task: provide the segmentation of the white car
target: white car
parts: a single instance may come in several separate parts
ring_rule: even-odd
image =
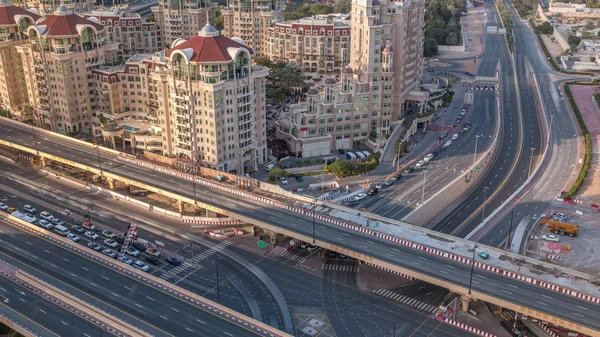
[[[67,234],[67,238],[75,242],[77,242],[81,239],[78,236],[72,233],[68,233],[70,234]]]
[[[274,164],[269,164],[265,166],[265,170],[268,172],[272,170],[275,166]]]
[[[58,218],[55,218],[50,221],[55,225],[59,225],[64,226],[65,224],[63,220],[62,222],[62,220]]]
[[[288,183],[288,178],[286,177],[281,177],[280,180],[283,185],[287,185]]]
[[[105,245],[110,246],[108,247],[114,248],[118,247],[118,243],[115,240],[111,239],[105,239],[104,241]]]
[[[559,237],[558,237],[554,235],[543,235],[542,238],[544,240],[552,242],[559,242]]]
[[[421,167],[421,166],[425,165],[425,161],[421,160],[418,162],[417,162],[415,166],[417,167]]]
[[[130,247],[129,247],[124,250],[124,252],[127,254],[136,257],[140,255],[140,251],[137,250],[137,249]]]
[[[452,143],[453,141],[451,140],[446,141],[443,145],[443,148],[445,148],[449,147]]]
[[[31,213],[36,213],[37,211],[34,207],[28,204],[25,204],[27,205],[23,205],[25,206],[23,207],[26,212]]]
[[[53,224],[46,220],[42,219],[38,221],[38,225],[41,227],[49,230],[53,228],[54,226]]]
[[[133,265],[135,268],[146,272],[150,270],[149,266],[144,263],[140,261],[135,261]]]
[[[464,116],[466,114],[467,110],[464,108],[463,108],[460,113],[461,116]]]
[[[553,216],[554,219],[558,221],[563,221],[567,220],[567,215],[564,213],[554,213]]]
[[[423,160],[426,162],[430,161],[434,156],[431,152],[430,154],[426,155]]]
[[[358,201],[365,199],[368,196],[366,195],[368,194],[360,192],[362,193],[360,193],[355,196],[355,200]]]
[[[119,257],[118,260],[129,265],[131,265],[135,262],[132,259],[127,256],[121,256],[123,257]]]
[[[46,211],[42,211],[40,214],[40,217],[45,220],[50,221],[52,221],[54,218],[50,213]]]
[[[458,139],[459,138],[459,134],[457,133],[455,133],[451,138],[452,141],[454,141]]]
[[[312,252],[319,248],[318,246],[313,245],[309,245],[309,247],[307,249],[308,252]]]
[[[0,203],[0,210],[6,211],[9,207],[4,203]]]
[[[95,233],[90,231],[86,231],[85,234],[85,236],[93,240],[96,240],[100,237]]]

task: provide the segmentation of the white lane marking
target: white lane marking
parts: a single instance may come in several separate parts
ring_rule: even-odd
[[[171,307],[171,311],[172,310],[176,312],[178,312],[180,311],[176,309]]]
[[[576,313],[572,313],[575,315],[581,317],[585,317],[583,315]]]
[[[66,262],[69,262],[69,260],[65,258],[61,258]]]
[[[414,262],[416,261],[412,261],[410,262],[416,265],[420,266],[420,263]]]
[[[504,290],[502,290],[503,292],[508,294],[512,295],[512,293],[508,291]]]
[[[388,256],[393,257],[393,255],[389,253],[384,253]]]
[[[90,283],[92,286],[97,287],[97,285],[93,283]]]
[[[578,305],[577,307],[585,310],[590,310],[588,308],[581,306]]]
[[[362,248],[368,249],[368,247],[363,245],[358,245]]]
[[[365,240],[369,243],[374,244],[374,242],[369,240]]]
[[[131,288],[130,288],[126,286],[124,286],[124,288],[130,291],[131,291]]]
[[[46,313],[44,310],[40,309],[39,310],[40,312],[45,313]]]
[[[552,297],[547,295],[543,295],[541,296],[549,299],[552,299]]]
[[[186,326],[186,330],[187,330],[193,333],[194,331],[191,329],[187,327]]]
[[[146,296],[146,298],[152,301],[154,301],[154,299],[150,297]]]
[[[160,317],[166,320],[167,320],[167,318],[161,315],[160,316]]]
[[[110,279],[104,276],[101,277],[105,279],[105,280],[109,280]]]
[[[57,266],[51,263],[50,265],[55,268],[57,268]]]
[[[233,335],[227,332],[223,332],[229,336],[232,336],[233,337]]]
[[[518,289],[518,287],[514,285],[510,284],[508,284],[508,286],[513,288]]]
[[[445,271],[442,270],[439,272],[447,275],[449,275],[449,273]]]
[[[545,306],[547,306],[547,304],[543,302],[537,301],[536,302]]]
[[[486,277],[482,275],[478,274],[476,276],[480,277],[485,279]]]
[[[69,325],[66,323],[67,322],[61,321],[61,323],[67,326]]]
[[[85,270],[85,271],[89,271],[90,270],[84,267],[81,268]]]
[[[200,322],[202,324],[207,324],[205,322],[199,319],[196,319],[196,321]]]
[[[135,304],[136,306],[140,308],[144,308],[142,306],[136,303]]]

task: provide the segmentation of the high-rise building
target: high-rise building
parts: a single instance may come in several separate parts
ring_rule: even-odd
[[[348,65],[350,58],[350,27],[349,20],[332,16],[315,16],[292,21],[280,22],[269,28],[267,33],[265,55],[272,61],[283,61],[287,63],[294,63],[304,71],[322,74],[339,74],[344,67]]]
[[[307,93],[307,100],[291,106],[275,123],[277,137],[286,140],[295,155],[301,157],[325,155],[336,149],[350,149],[361,143],[366,143],[369,138],[376,144],[377,139],[392,132],[396,122],[401,118],[407,103],[425,107],[426,95],[422,95],[418,90],[422,74],[422,44],[423,38],[424,0],[410,0],[402,2],[395,2],[387,0],[353,0],[351,12],[350,65],[343,70],[339,81],[334,78],[324,79],[324,91],[320,93],[313,87]]]
[[[60,5],[64,6],[70,10],[76,13],[82,13],[91,10],[95,8],[95,0],[63,0],[59,1],[49,0],[25,0],[25,7],[29,9],[35,9],[39,11],[43,16],[51,15],[57,10]]]
[[[0,108],[10,111],[13,115],[22,120],[33,117],[22,115],[23,110],[28,104],[27,88],[21,63],[21,55],[16,51],[16,46],[28,43],[25,33],[28,27],[34,24],[41,17],[34,11],[29,11],[19,7],[14,6],[9,0],[0,0],[0,26],[2,27],[0,31]]]
[[[269,29],[275,22],[279,21],[281,13],[277,5],[277,0],[229,0],[227,5],[222,11],[222,15],[224,19],[224,35],[228,37],[239,37],[250,47],[254,49],[257,56],[265,56],[267,47],[267,34]]]
[[[148,22],[137,13],[127,13],[118,9],[113,9],[109,10],[95,10],[84,14],[84,17],[89,18],[94,17],[98,19],[100,23],[106,26],[107,34],[107,39],[112,42],[117,42],[121,44],[120,49],[124,58],[127,58],[135,54],[152,53],[159,51],[161,49],[162,43],[160,32],[154,22]]]
[[[21,55],[29,102],[36,114],[36,124],[53,131],[65,134],[76,132],[91,133],[97,107],[97,99],[93,89],[92,69],[98,66],[117,63],[118,43],[108,42],[105,27],[95,18],[87,19],[77,15],[64,6],[60,6],[52,15],[38,21],[27,29],[27,43],[17,46],[17,50]]]
[[[163,151],[167,154],[182,156],[195,159],[204,164],[222,171],[240,174],[246,172],[255,171],[267,160],[266,141],[265,83],[268,69],[252,66],[253,50],[245,45],[241,39],[222,36],[213,26],[207,24],[195,37],[188,40],[176,40],[166,54],[167,74],[167,93],[158,90],[157,95],[167,97],[168,103],[159,104],[159,117],[163,126],[163,135],[169,138],[170,145]]]
[[[161,34],[162,42],[161,49],[167,49],[176,40],[180,38],[187,39],[193,38],[202,28],[209,21],[214,22],[214,6],[210,0],[158,0],[158,6],[152,8],[152,12],[154,16],[155,22]]]

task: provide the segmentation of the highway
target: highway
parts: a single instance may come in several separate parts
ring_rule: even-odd
[[[112,334],[91,322],[68,310],[50,301],[2,275],[0,278],[0,313],[40,336],[78,336],[82,337],[105,336],[112,336]]]
[[[562,96],[559,89],[559,84],[566,76],[553,70],[548,63],[537,42],[536,37],[527,24],[519,19],[516,12],[511,6],[513,13],[513,26],[518,63],[527,64],[528,73],[523,73],[522,80],[529,82],[530,73],[535,73],[547,119],[552,120],[551,129],[551,156],[545,172],[533,189],[514,209],[513,228],[524,218],[528,219],[537,218],[543,214],[552,201],[568,188],[567,184],[577,173],[574,169],[580,156],[577,136],[578,130],[576,123],[567,106],[567,102]],[[479,239],[480,242],[491,245],[499,245],[507,239],[510,228],[510,215],[506,215],[495,227]],[[516,252],[520,247],[512,247]],[[538,160],[537,156],[534,160]]]
[[[215,276],[215,263],[219,261],[221,288],[220,295],[221,303],[233,309],[252,316],[274,326],[281,325],[273,311],[277,312],[272,297],[245,267],[252,264],[264,271],[283,293],[286,302],[293,314],[309,313],[327,315],[334,331],[344,332],[352,325],[352,331],[361,331],[353,335],[378,337],[386,334],[386,329],[399,322],[416,336],[456,336],[458,332],[455,328],[444,324],[440,326],[429,318],[430,313],[423,312],[399,302],[394,302],[362,292],[356,285],[356,272],[328,271],[321,277],[290,264],[292,261],[277,255],[264,256],[255,254],[234,244],[216,252],[206,247],[224,247],[214,243],[205,247],[200,240],[194,242],[194,249],[186,248],[183,254],[187,261],[193,256],[203,256],[198,262],[199,269],[191,268],[178,272],[170,265],[162,265],[152,271],[152,275],[166,279],[182,287],[216,301]],[[6,163],[0,163],[0,169],[10,173],[0,177],[0,194],[10,206],[21,208],[27,203],[36,207],[38,211],[68,208],[77,214],[70,216],[58,216],[69,224],[80,217],[90,206],[94,205],[93,220],[103,228],[105,223],[111,223],[111,229],[124,229],[128,223],[138,223],[140,237],[146,239],[160,239],[169,250],[179,249],[184,242],[161,236],[160,232],[145,230],[150,226],[158,228],[164,226],[184,231],[186,226],[181,221],[145,211],[114,200],[107,200],[101,195],[66,184],[64,180],[43,176],[27,165]],[[232,251],[247,260],[244,266],[230,262],[229,257]],[[429,304],[438,305],[438,301],[429,299]],[[407,295],[418,297],[414,291],[409,291]],[[257,308],[250,312],[248,308],[251,304]],[[245,296],[239,293],[238,289],[245,289]]]
[[[351,248],[357,252],[410,269],[425,273],[444,281],[464,286],[468,285],[470,269],[467,265],[459,263],[364,234],[321,221],[316,220],[316,240]],[[474,289],[503,298],[518,304],[565,318],[596,329],[600,329],[600,307],[591,303],[528,284],[511,280],[501,276],[476,269],[477,274],[485,277],[485,282],[474,283]],[[254,201],[255,200],[229,195],[220,190],[210,190],[198,185],[196,189],[198,199],[217,205],[234,214],[240,214],[272,223],[307,236],[312,235],[312,219],[290,211]],[[151,185],[161,185],[161,188],[191,197],[192,191],[191,184],[175,177],[163,175],[145,168],[117,161],[114,155],[107,152],[100,152],[104,167],[110,167],[109,171],[134,179],[142,180]],[[58,155],[93,166],[97,164],[95,149],[51,134],[44,134],[45,142],[40,145],[42,151],[54,152]],[[33,147],[30,127],[2,119],[0,125],[1,137]],[[540,296],[547,296],[553,299],[552,306],[536,303]],[[570,308],[576,315],[556,308]],[[517,286],[516,290],[506,284]],[[579,307],[589,308],[588,311]]]
[[[181,336],[192,333],[214,336],[261,336],[258,332],[253,331],[229,319],[183,301],[176,297],[122,273],[108,268],[91,259],[74,253],[44,239],[24,233],[9,225],[4,221],[0,221],[0,258],[13,265],[133,325],[156,336]]]

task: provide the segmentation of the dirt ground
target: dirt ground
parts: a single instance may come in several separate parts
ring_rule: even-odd
[[[577,270],[589,274],[596,274],[600,272],[600,246],[596,243],[600,242],[600,213],[585,212],[581,215],[577,214],[573,208],[565,207],[553,207],[548,211],[562,212],[568,215],[568,219],[563,222],[580,226],[580,231],[578,237],[570,237],[566,235],[554,234],[548,231],[545,225],[543,227],[539,221],[537,226],[532,232],[528,239],[527,246],[526,255],[548,262]],[[541,239],[543,234],[552,234],[558,236],[560,240],[559,242],[550,242]]]
[[[487,20],[487,15],[483,14],[486,12],[480,7],[476,7],[469,9],[468,13],[462,17],[462,27],[465,39],[465,52],[453,52],[449,51],[445,52],[439,52],[438,57],[446,59],[473,57],[480,55],[483,51],[483,43],[484,25]]]
[[[543,34],[545,35],[541,35],[542,40],[546,46],[550,54],[553,58],[555,58],[559,57],[562,53],[562,48],[558,42],[556,42],[556,40],[551,38],[551,35],[547,35]]]

